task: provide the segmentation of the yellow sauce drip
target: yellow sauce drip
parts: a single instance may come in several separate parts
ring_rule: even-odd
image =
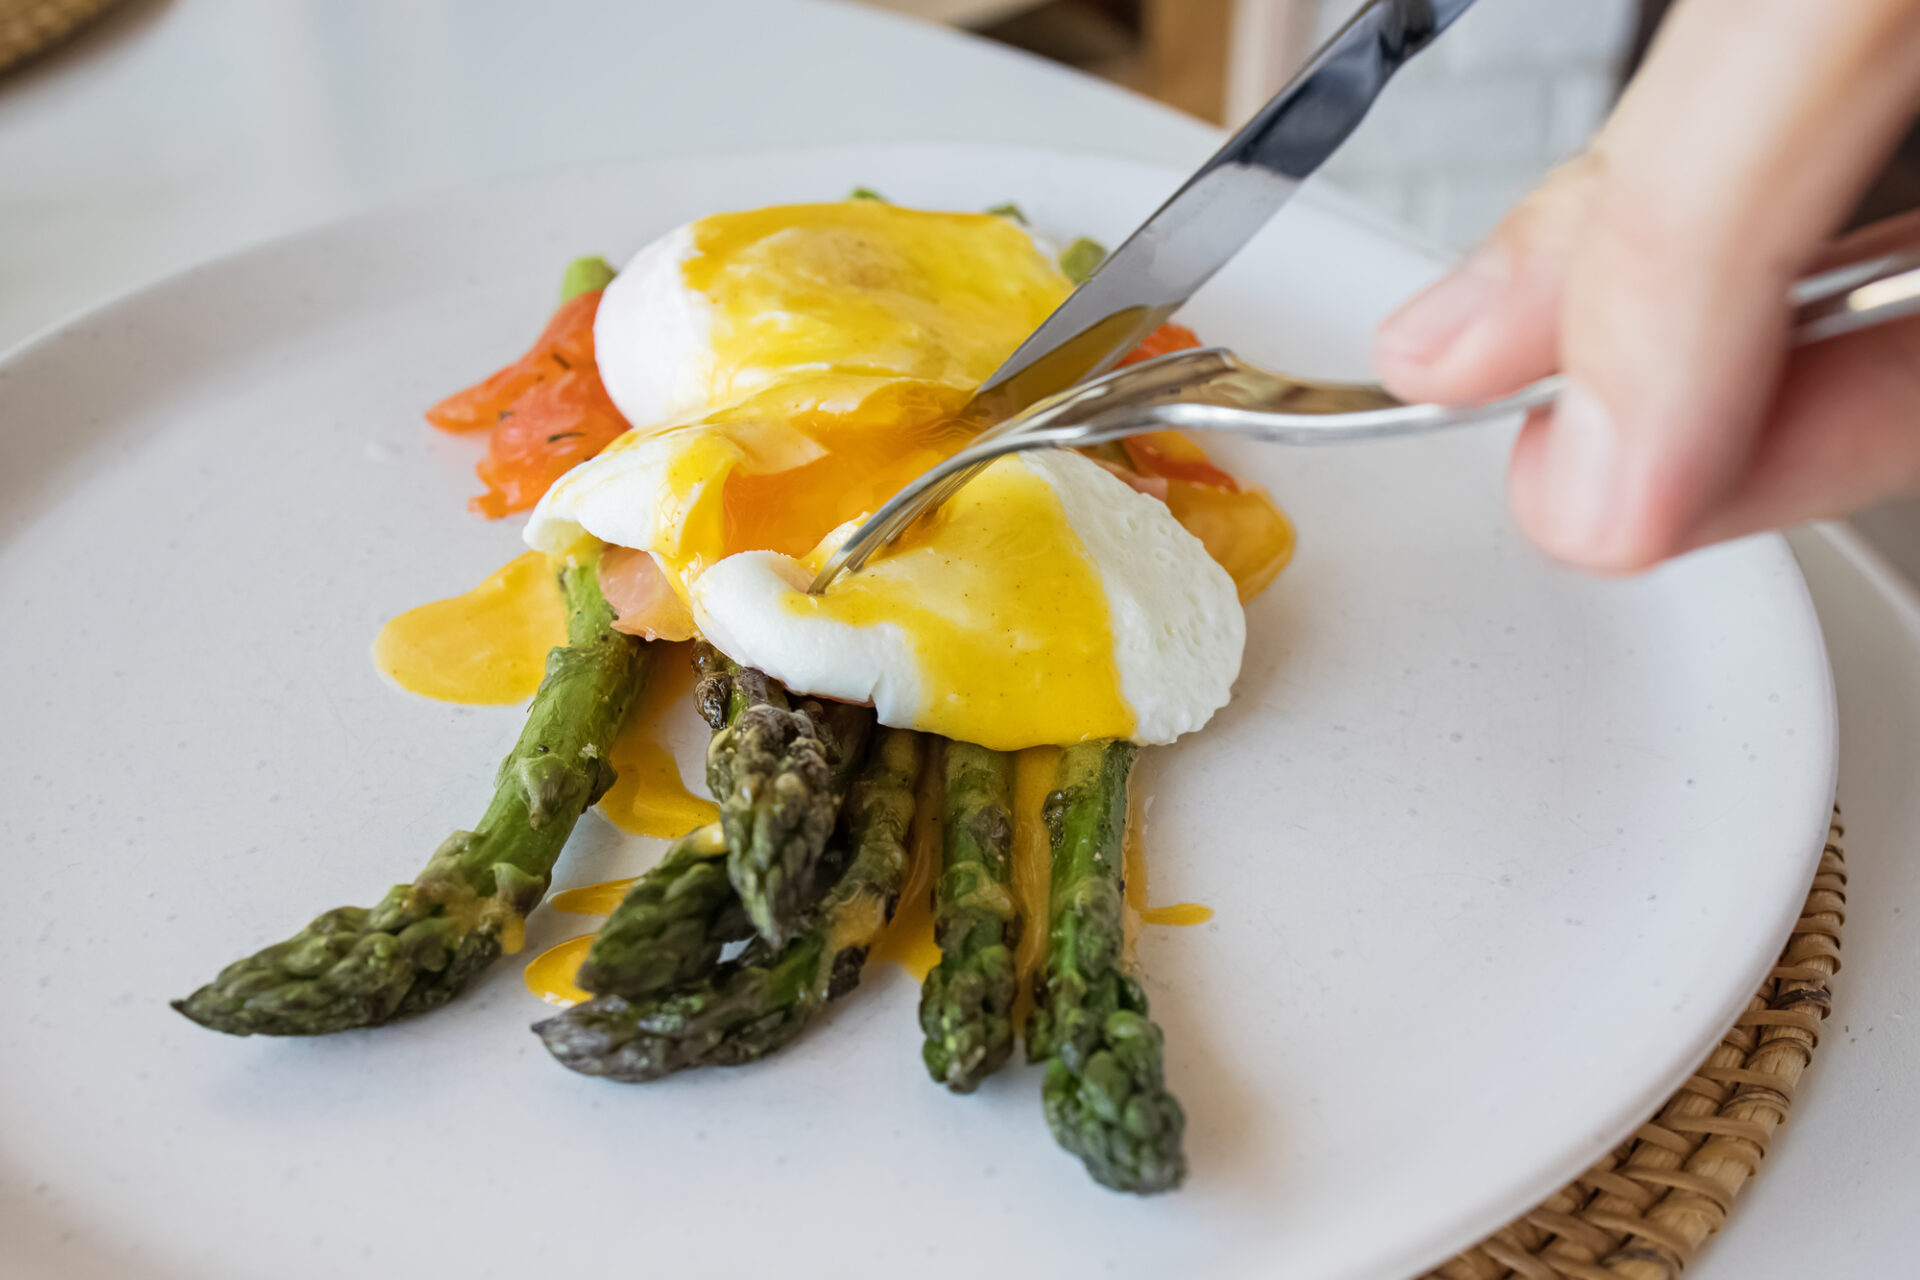
[[[566,614],[550,557],[530,551],[508,563],[466,594],[418,607],[388,621],[375,640],[372,654],[379,669],[403,688],[426,697],[463,704],[512,704],[528,699],[540,683],[548,651],[566,642]]]
[[[1136,908],[1142,923],[1147,925],[1188,927],[1206,923],[1212,920],[1215,914],[1213,909],[1203,904],[1191,903],[1180,903],[1156,908]]]
[[[1124,952],[1126,963],[1132,966],[1141,925],[1192,927],[1210,921],[1215,914],[1211,908],[1201,904],[1182,903],[1156,907],[1149,906],[1148,863],[1143,835],[1143,795],[1140,787],[1129,787],[1127,823],[1123,843],[1124,913]]]
[[[570,1004],[590,997],[574,983],[574,978],[596,935],[588,933],[551,948],[533,961],[523,972],[523,979],[534,994],[551,1003]],[[555,910],[570,914],[609,915],[616,909],[634,884],[636,878],[625,878],[576,888],[556,894],[548,901]],[[725,846],[717,821],[692,836],[693,847],[704,853],[717,853]]]
[[[602,815],[626,832],[650,837],[674,838],[718,818],[716,804],[692,793],[684,783],[677,763],[663,738],[664,718],[681,705],[694,680],[689,643],[656,644],[658,652],[644,690],[611,748],[609,759],[616,773],[616,781],[597,805]]]
[[[653,551],[683,599],[690,582],[719,559],[743,550],[767,550],[803,557],[835,528],[876,508],[911,479],[963,446],[970,433],[954,420],[968,397],[968,387],[859,375],[811,372],[794,375],[693,423],[635,430],[614,443],[607,452],[619,454],[658,437],[663,460],[655,501]]]
[[[1012,877],[1014,891],[1024,916],[1023,931],[1014,956],[1018,981],[1013,1015],[1015,1028],[1023,1028],[1032,1003],[1031,975],[1044,961],[1050,925],[1050,891],[1051,857],[1050,840],[1043,816],[1045,800],[1056,786],[1060,748],[1041,745],[1021,751],[1015,758]]]
[[[575,937],[548,949],[532,960],[523,971],[523,981],[530,992],[548,1003],[566,1007],[591,998],[591,994],[578,987],[574,979],[598,932]],[[610,914],[625,897],[636,879],[631,877],[581,887],[557,893],[547,901],[552,909],[561,913],[604,916]]]
[[[1121,692],[1105,589],[1050,486],[1016,459],[994,465],[883,557],[816,596],[797,591],[783,598],[792,615],[821,616],[853,627],[898,626],[914,649],[925,686],[914,722],[919,728],[1001,750],[1099,737],[1130,737],[1135,719]]]
[[[556,894],[547,902],[553,910],[566,914],[609,916],[624,898],[638,877],[629,877],[576,888]]]
[[[524,980],[528,990],[546,1002],[565,1007],[591,998],[590,994],[575,985],[574,978],[592,943],[594,934],[587,934],[567,941],[549,949],[531,961],[524,970]]]
[[[895,916],[870,952],[870,960],[897,963],[917,981],[922,981],[942,959],[933,931],[932,888],[942,860],[943,843],[940,819],[944,803],[944,745],[932,741],[916,791],[915,812],[909,835],[909,864]]]

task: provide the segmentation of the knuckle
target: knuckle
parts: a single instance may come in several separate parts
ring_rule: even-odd
[[[1601,190],[1602,167],[1597,157],[1585,153],[1558,166],[1505,216],[1492,235],[1519,261],[1565,258],[1578,244]]]

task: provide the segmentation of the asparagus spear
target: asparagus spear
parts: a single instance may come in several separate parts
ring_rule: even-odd
[[[565,269],[560,290],[560,303],[564,304],[581,294],[603,289],[612,282],[616,275],[614,268],[601,256],[591,255],[572,260]]]
[[[1173,1189],[1185,1178],[1184,1113],[1163,1084],[1162,1033],[1148,1018],[1147,997],[1122,962],[1122,857],[1128,776],[1135,751],[1129,742],[1105,741],[1069,747],[1060,760],[1059,789],[1049,795],[1045,811],[1052,852],[1049,937],[1045,968],[1035,979],[1035,1007],[1027,1028],[1028,1059],[1048,1063],[1042,1086],[1044,1111],[1058,1143],[1080,1157],[1095,1180],[1115,1190],[1149,1193]]]
[[[922,756],[922,738],[909,730],[882,729],[849,798],[847,826],[851,860],[812,923],[779,951],[757,938],[738,959],[722,965],[705,981],[657,998],[635,1001],[616,995],[598,996],[534,1027],[554,1056],[574,1071],[629,1082],[647,1082],[688,1067],[736,1065],[762,1058],[789,1043],[815,1019],[828,1002],[855,988],[869,947],[895,911],[907,864],[906,840]]]
[[[752,927],[727,876],[725,842],[717,822],[683,836],[639,879],[600,930],[575,978],[577,985],[597,995],[617,994],[635,1000],[658,994],[707,976],[717,966],[724,945],[752,937]]]
[[[1010,1056],[1013,1045],[1012,1011],[1017,985],[1014,955],[1023,923],[1011,886],[1013,762],[1008,754],[954,741],[946,748],[943,870],[935,889],[935,933],[943,958],[924,983],[919,1015],[925,1038],[922,1056],[933,1079],[960,1093],[970,1092]]]
[[[824,856],[834,822],[874,720],[871,709],[807,700],[793,706],[783,688],[760,671],[738,666],[704,645],[697,700],[711,722],[725,708],[708,751],[708,784],[719,803],[728,852],[728,874],[757,932],[776,950],[796,933],[833,880]]]
[[[1107,255],[1104,246],[1088,237],[1080,237],[1067,246],[1060,254],[1058,260],[1059,269],[1074,285],[1084,284],[1100,266]]]
[[[520,737],[498,771],[494,798],[474,831],[457,832],[444,841],[414,883],[396,886],[374,908],[342,907],[322,914],[294,937],[226,967],[213,981],[173,1006],[203,1026],[233,1034],[306,1035],[377,1025],[436,1007],[456,995],[502,951],[518,949],[525,916],[545,896],[549,874],[578,816],[612,784],[608,749],[652,661],[644,643],[610,629],[614,614],[601,595],[592,558],[565,566],[559,580],[569,609],[568,644],[552,651]]]

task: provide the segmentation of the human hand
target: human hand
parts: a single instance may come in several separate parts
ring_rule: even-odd
[[[1508,483],[1521,527],[1550,554],[1573,565],[1606,573],[1630,573],[1704,544],[1810,518],[1835,515],[1920,485],[1920,317],[1788,353],[1789,283],[1827,261],[1862,256],[1884,242],[1920,243],[1920,213],[1878,226],[1831,247],[1828,242],[1920,109],[1920,0],[1680,0],[1612,117],[1587,153],[1556,170],[1463,265],[1387,319],[1376,336],[1375,363],[1387,387],[1408,400],[1479,402],[1561,369],[1573,383],[1554,410],[1533,415],[1514,444]]]

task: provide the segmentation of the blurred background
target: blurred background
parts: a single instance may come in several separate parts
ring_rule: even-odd
[[[1360,130],[1322,172],[1323,177],[1444,248],[1463,249],[1479,239],[1549,168],[1579,151],[1603,121],[1673,0],[1480,0],[1434,48],[1405,69]],[[1360,6],[1360,0],[857,0],[865,4],[957,27],[1112,81],[1215,124],[1237,124],[1275,92],[1310,53]],[[1859,224],[1920,205],[1920,128],[1916,130],[1854,219]]]
[[[1637,47],[1644,0],[1481,0],[1434,49],[1406,68],[1368,120],[1323,172],[1326,179],[1439,244],[1462,249],[1487,233],[1507,207],[1556,163],[1578,151],[1604,118]],[[1358,0],[862,0],[871,5],[957,26],[1114,81],[1217,124],[1237,123],[1277,90],[1308,54],[1358,7]]]

